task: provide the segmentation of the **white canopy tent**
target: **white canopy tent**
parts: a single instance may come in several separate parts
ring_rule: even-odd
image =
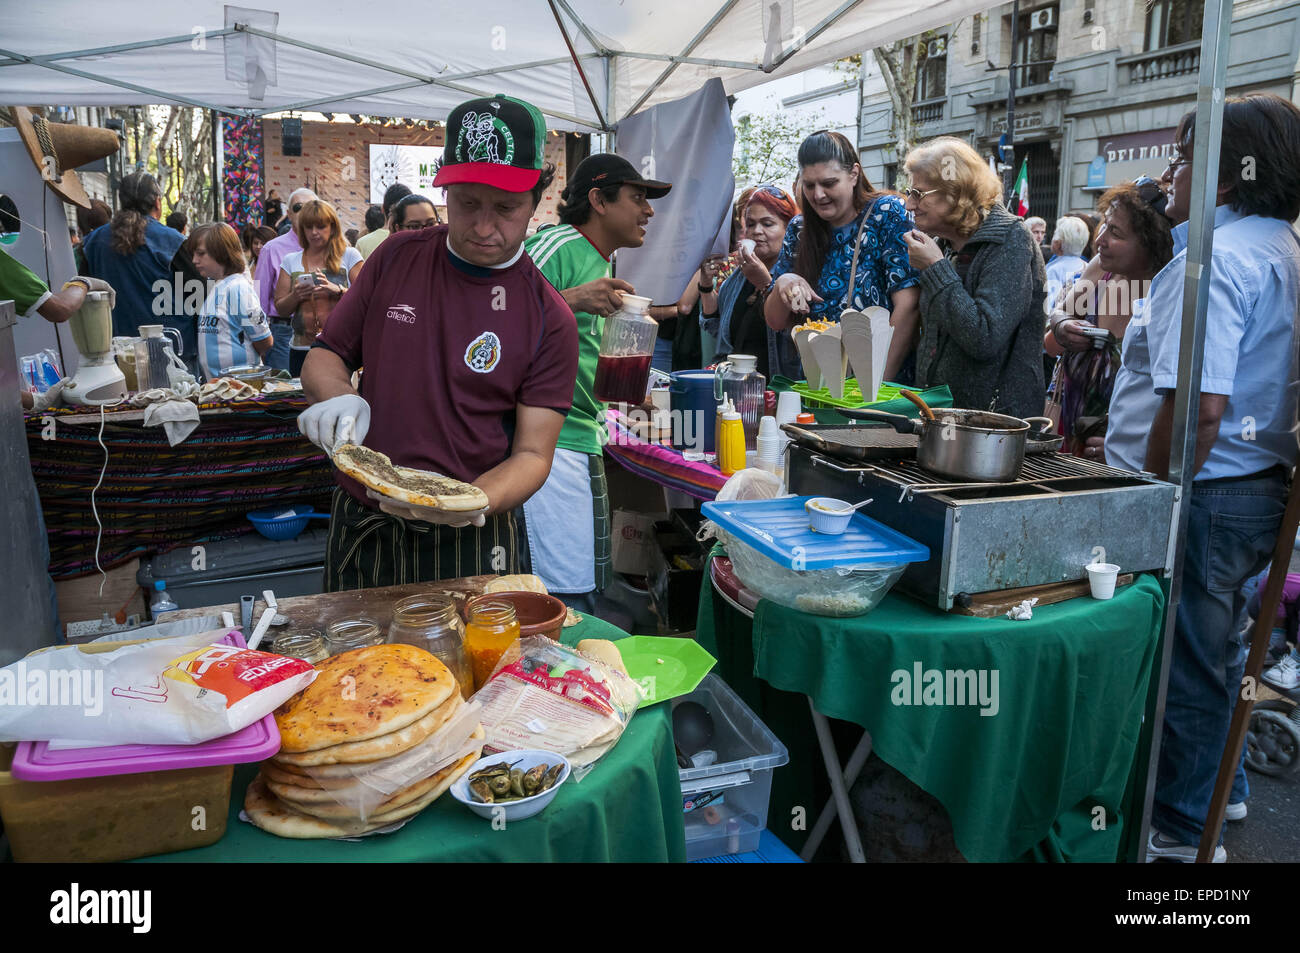
[[[511,94],[535,103],[556,129],[601,130],[648,106],[685,96],[716,75],[731,93],[877,46],[986,8],[986,0],[628,0],[524,0],[507,4],[460,4],[397,0],[366,4],[318,0],[275,0],[264,11],[207,0],[181,4],[144,0],[97,6],[80,0],[44,0],[37,6],[4,0],[0,9],[0,104],[51,103],[77,105],[186,104],[257,116],[292,109],[442,119],[455,104],[476,95]]]
[[[201,0],[177,7],[155,0],[127,0],[112,6],[93,6],[81,0],[44,0],[38,7],[0,0],[0,104],[110,105],[176,103],[251,115],[303,109],[441,119],[463,98],[500,92],[536,103],[554,129],[611,130],[618,121],[647,107],[695,92],[708,78],[719,77],[729,93],[908,37],[990,7],[988,0],[719,0],[701,5],[684,0],[516,0],[486,8],[389,0],[367,6],[330,0],[283,0],[270,12]],[[1232,0],[1204,0],[1182,334],[1169,478],[1190,499],[1208,296],[1201,276],[1212,255],[1218,167]],[[1156,773],[1187,524],[1185,504],[1178,514],[1171,589],[1152,729],[1154,733],[1140,833],[1139,861],[1144,857]]]

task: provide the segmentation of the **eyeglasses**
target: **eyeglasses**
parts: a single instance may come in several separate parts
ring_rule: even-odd
[[[1145,204],[1159,214],[1163,214],[1167,201],[1167,196],[1165,192],[1157,181],[1148,176],[1142,176],[1132,181],[1139,197]]]
[[[906,199],[910,199],[919,203],[922,200],[929,195],[941,191],[940,189],[921,190],[914,188],[909,188],[903,191],[903,194]]]
[[[1179,156],[1170,160],[1165,171],[1170,174],[1177,171],[1177,169],[1184,165],[1190,164],[1192,159]]]
[[[404,223],[398,226],[398,230],[420,230],[436,226],[439,222],[432,220],[421,222],[416,221]]]
[[[761,192],[781,200],[785,200],[789,197],[783,190],[771,184],[756,187],[754,191],[756,193]]]

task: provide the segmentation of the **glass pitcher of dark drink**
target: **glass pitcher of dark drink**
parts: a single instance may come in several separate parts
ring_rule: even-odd
[[[594,382],[594,395],[598,401],[639,405],[645,401],[651,364],[659,325],[648,315],[651,298],[623,294],[622,307],[605,321]]]

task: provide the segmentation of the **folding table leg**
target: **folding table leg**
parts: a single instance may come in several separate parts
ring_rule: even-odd
[[[838,758],[831,735],[828,721],[824,715],[817,711],[810,696],[808,699],[812,716],[823,758],[831,786],[836,809],[840,819],[843,836],[852,862],[857,863],[865,863],[865,854],[859,837]]]
[[[826,803],[819,815],[800,855],[805,862],[809,862],[816,853],[837,815],[835,809],[835,801],[833,795]],[[852,753],[844,769],[844,784],[846,789],[850,789],[857,779],[872,751],[872,739],[870,733],[864,730],[862,737]]]

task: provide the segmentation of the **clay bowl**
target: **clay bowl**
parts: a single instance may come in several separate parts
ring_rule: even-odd
[[[489,593],[474,597],[466,605],[465,615],[468,620],[475,605],[490,601],[506,602],[513,605],[521,628],[520,638],[539,634],[559,642],[561,630],[567,613],[567,607],[561,600],[553,596],[529,591],[507,591]]]

